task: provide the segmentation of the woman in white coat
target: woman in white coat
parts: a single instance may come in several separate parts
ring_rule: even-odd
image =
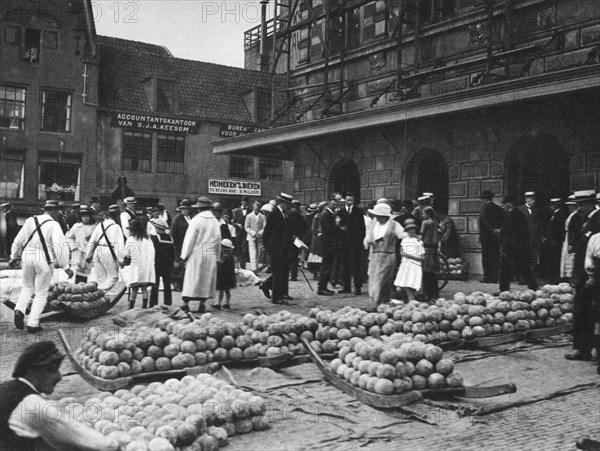
[[[211,211],[212,202],[207,197],[200,197],[193,207],[198,209],[199,213],[191,220],[187,229],[182,247],[181,258],[186,264],[182,293],[182,299],[184,303],[182,310],[189,311],[189,301],[200,300],[199,313],[205,313],[205,301],[209,298],[214,297],[216,293],[217,262],[220,255],[221,232],[219,222]]]

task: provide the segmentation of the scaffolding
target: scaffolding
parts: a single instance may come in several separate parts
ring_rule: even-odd
[[[483,67],[471,81],[471,85],[488,83],[509,78],[510,58],[526,53],[534,54],[529,64],[538,57],[544,46],[527,46],[517,49],[512,49],[511,32],[511,9],[520,0],[505,0],[503,4],[494,0],[480,0],[470,1],[474,8],[485,13],[485,19],[477,24],[474,34],[481,44],[485,44],[485,56],[451,64],[449,60],[457,60],[461,56],[453,55],[446,61],[442,59],[435,60],[423,71],[420,67],[421,15],[424,10],[443,21],[444,10],[436,11],[434,7],[443,8],[445,2],[428,0],[273,0],[273,18],[245,33],[245,45],[248,49],[259,40],[264,26],[272,39],[272,53],[269,66],[272,77],[272,106],[269,127],[305,99],[312,100],[295,115],[295,122],[319,105],[322,117],[344,113],[344,98],[358,84],[382,77],[378,75],[347,81],[346,72],[347,54],[362,46],[348,46],[349,18],[354,11],[369,6],[378,14],[384,13],[386,26],[385,37],[379,41],[394,43],[396,48],[396,69],[394,79],[372,97],[370,107],[376,106],[383,95],[391,94],[389,101],[402,101],[420,97],[420,88],[427,80],[451,70]],[[322,81],[292,86],[292,60],[292,35],[303,29],[309,29],[309,39],[317,37],[320,44],[320,57]],[[494,42],[493,26],[496,19],[501,23],[503,38],[500,42]],[[285,88],[278,88],[275,79],[277,73],[283,73],[286,77]],[[285,93],[286,103],[278,109],[276,99],[278,93]],[[413,55],[413,63],[406,63],[405,56],[410,49]],[[339,74],[336,79],[330,76],[335,69]],[[281,58],[285,54],[285,63],[281,65]],[[338,48],[333,48],[336,42],[340,42]],[[497,68],[503,69],[503,74],[498,73]]]

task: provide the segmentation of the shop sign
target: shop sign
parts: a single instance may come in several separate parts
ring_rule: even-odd
[[[219,136],[222,137],[234,137],[268,130],[264,127],[259,127],[246,125],[234,124],[221,124]]]
[[[116,127],[131,128],[136,129],[170,133],[189,134],[198,134],[199,124],[197,120],[184,119],[161,116],[137,114],[135,113],[112,113],[111,118],[111,125]]]
[[[249,181],[239,181],[224,179],[209,179],[208,184],[208,193],[211,194],[244,195],[253,196],[261,196],[261,183]]]

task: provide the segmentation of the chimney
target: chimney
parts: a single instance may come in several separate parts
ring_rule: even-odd
[[[267,52],[266,44],[267,36],[267,6],[270,0],[260,0],[261,10],[261,30],[260,41],[259,70],[267,72],[269,69],[269,56]]]

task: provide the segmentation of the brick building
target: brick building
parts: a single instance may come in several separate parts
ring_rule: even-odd
[[[210,142],[225,136],[235,136],[260,130],[258,118],[271,109],[271,93],[273,77],[268,73],[176,58],[164,47],[138,42],[98,36],[98,50],[100,67],[99,82],[99,103],[97,127],[99,172],[97,189],[103,203],[108,204],[118,176],[124,175],[141,205],[148,206],[163,202],[169,210],[175,209],[178,200],[206,195],[219,200],[229,207],[239,206],[240,194],[248,194],[253,198],[266,200],[283,191],[292,189],[293,164],[279,159],[213,155]],[[279,83],[281,76],[275,76],[275,84]]]
[[[45,199],[59,199],[67,201],[87,200],[96,188],[96,93],[98,70],[95,41],[96,37],[90,0],[81,0],[72,2],[8,1],[0,3],[0,202],[11,201],[19,214],[39,213],[39,206]]]
[[[286,110],[295,114],[295,123],[254,134],[212,143],[216,155],[293,156],[295,195],[306,202],[323,199],[334,191],[352,189],[364,202],[382,197],[411,199],[423,192],[434,192],[440,208],[449,212],[461,234],[462,254],[476,274],[480,269],[478,234],[479,195],[486,188],[495,192],[497,203],[503,194],[522,195],[525,190],[537,190],[542,203],[551,197],[568,195],[571,191],[586,188],[600,189],[600,3],[583,0],[381,0],[375,1],[295,0],[278,3],[264,48],[270,49],[270,70],[287,74],[288,105],[271,113],[274,118]],[[247,68],[255,68],[259,57],[261,27],[247,31],[245,45]]]

